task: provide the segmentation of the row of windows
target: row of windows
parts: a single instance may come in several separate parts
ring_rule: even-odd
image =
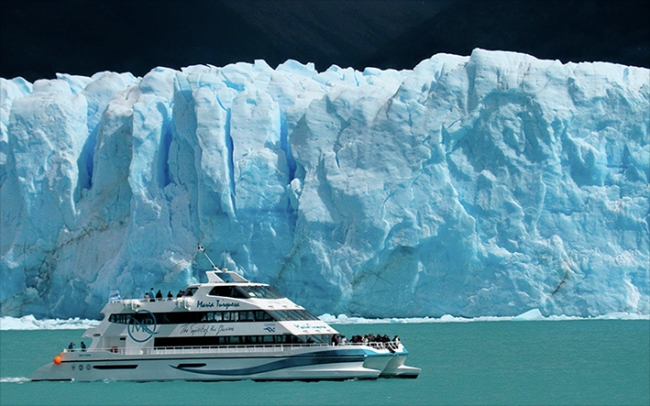
[[[329,343],[331,336],[327,335],[296,336],[292,335],[262,335],[258,336],[223,336],[201,337],[168,337],[154,338],[154,347],[192,347],[209,346],[232,345],[251,345],[274,344],[295,344],[318,343]]]
[[[286,310],[282,311],[269,311],[274,320],[280,321],[301,320],[319,320],[317,317],[305,310]]]
[[[220,311],[186,312],[156,313],[145,312],[120,314],[112,314],[108,317],[110,322],[122,324],[128,324],[132,322],[151,324],[155,321],[156,324],[200,323],[221,322],[266,322],[270,321],[307,320],[318,320],[318,318],[305,310],[266,311],[262,310],[250,311],[243,310],[241,311]]]
[[[284,296],[269,286],[215,286],[209,293],[210,296],[216,296],[238,298],[251,298],[274,299],[284,298]]]
[[[261,310],[256,311],[218,311],[200,312],[203,314],[199,322],[229,322],[233,321],[250,322],[270,321],[274,321],[273,317],[268,312]]]
[[[247,299],[251,298],[272,299],[280,299],[285,297],[270,286],[214,286],[208,294],[210,296],[215,296]],[[194,295],[199,288],[195,286],[187,288],[183,295],[184,296],[190,297]]]

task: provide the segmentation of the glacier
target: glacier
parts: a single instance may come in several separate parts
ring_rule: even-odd
[[[405,71],[335,67],[317,73],[313,64],[289,60],[274,69],[261,60],[224,66],[196,65],[177,70],[157,67],[141,78],[128,73],[100,72],[90,77],[60,74],[53,80],[0,79],[0,273],[0,317],[96,318],[110,292],[119,290],[123,297],[138,297],[151,288],[174,292],[203,277],[209,264],[195,248],[201,242],[217,265],[238,271],[250,279],[268,283],[316,314],[340,314],[370,318],[515,316],[537,308],[542,316],[593,317],[617,312],[650,315],[650,70],[601,62],[564,64],[518,53],[477,49],[468,56],[438,54]]]

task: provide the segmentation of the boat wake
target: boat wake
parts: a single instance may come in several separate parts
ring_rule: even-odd
[[[30,380],[29,378],[23,377],[0,377],[0,383],[17,383],[21,384],[25,382],[29,382]]]

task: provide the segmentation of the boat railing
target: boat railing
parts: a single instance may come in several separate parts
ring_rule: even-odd
[[[239,353],[243,352],[250,353],[260,353],[280,352],[288,350],[299,349],[309,347],[320,347],[329,346],[326,344],[278,344],[270,345],[255,344],[251,345],[239,345],[219,346],[197,347],[157,347],[149,350],[151,354],[161,354],[159,355],[169,354],[224,353]]]
[[[399,350],[400,346],[400,342],[398,339],[397,341],[379,342],[373,341],[375,342],[349,342],[351,341],[346,342],[346,345],[367,346],[375,349],[382,350],[386,349],[392,352]]]
[[[168,355],[185,354],[189,355],[198,354],[223,353],[269,353],[308,348],[311,347],[330,347],[347,345],[358,346],[367,346],[381,350],[386,349],[395,351],[399,348],[400,341],[391,341],[389,342],[346,342],[345,344],[311,343],[273,344],[258,344],[236,345],[210,346],[179,346],[175,347],[131,348],[112,347],[96,348],[90,348],[79,350],[72,350],[64,349],[63,352],[68,352],[111,353],[121,355]]]
[[[327,347],[331,344],[319,343],[310,343],[300,344],[296,343],[294,344],[261,344],[214,346],[201,346],[171,347],[137,348],[103,347],[105,348],[91,348],[80,350],[72,350],[64,349],[63,352],[111,353],[121,355],[144,355],[189,354],[228,353],[239,353],[243,352],[250,353],[261,353],[280,352],[288,350],[302,349],[308,347]]]
[[[183,297],[192,297],[190,296],[183,296],[179,297],[147,298],[144,297],[140,298],[135,298],[131,299],[121,298],[111,298],[107,301],[110,303],[129,303],[135,300],[142,302],[174,302]]]
[[[350,343],[348,344],[357,345],[364,345],[369,346],[373,348],[379,349],[392,348],[396,348],[400,345],[398,341],[389,341],[387,342],[371,342],[365,343],[361,342],[355,343]]]

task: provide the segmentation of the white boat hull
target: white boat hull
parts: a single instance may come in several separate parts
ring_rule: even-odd
[[[114,354],[107,351],[99,352],[66,352],[61,354],[62,360],[58,365],[53,362],[40,367],[30,378],[34,381],[52,380],[81,381],[113,380],[120,381],[153,381],[176,380],[204,381],[245,380],[327,380],[372,379],[383,377],[399,376],[407,353],[392,352],[359,345],[339,346],[297,346],[289,348],[261,348],[255,352],[248,348],[206,349],[206,353],[165,350],[152,351],[146,354]]]

